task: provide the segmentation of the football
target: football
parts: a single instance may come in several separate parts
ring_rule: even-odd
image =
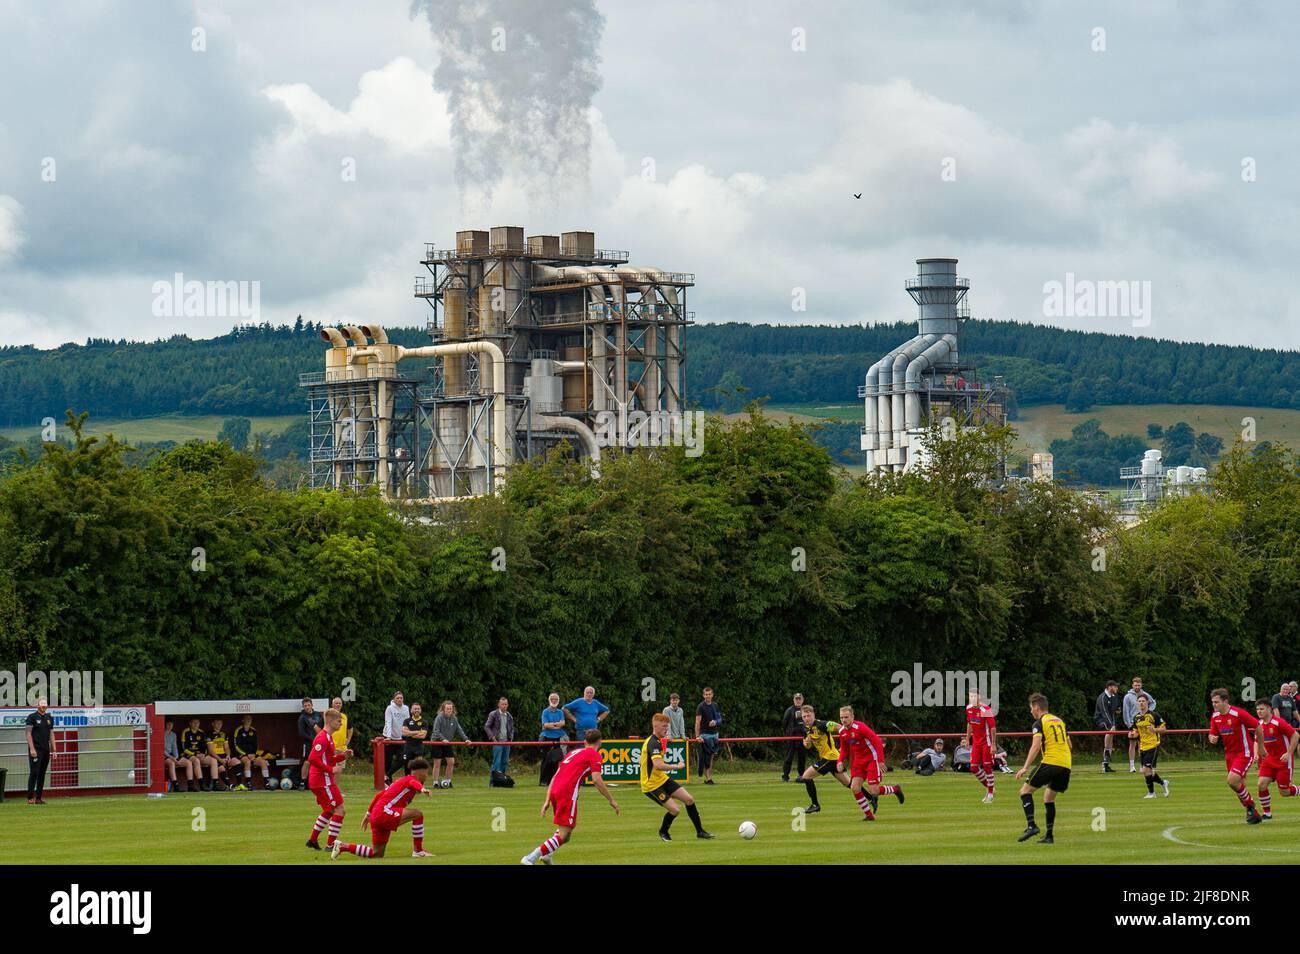
[[[283,790],[291,790],[293,787],[293,781],[289,778],[283,778],[280,783],[280,788]]]
[[[741,823],[738,830],[741,837],[746,840],[751,840],[756,836],[757,828],[754,822],[748,820]]]

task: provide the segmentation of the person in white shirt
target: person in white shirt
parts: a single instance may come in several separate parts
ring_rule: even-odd
[[[397,691],[385,711],[383,738],[403,744],[384,745],[385,783],[392,784],[393,764],[402,758],[404,740],[402,733],[403,724],[410,718],[410,708],[405,704],[403,692]]]

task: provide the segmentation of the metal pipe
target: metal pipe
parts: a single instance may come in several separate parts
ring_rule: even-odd
[[[388,338],[383,328],[374,324],[358,326],[361,332],[373,339],[374,343],[379,344],[384,344],[388,343]]]
[[[498,488],[504,480],[506,467],[510,464],[512,436],[509,432],[506,396],[506,363],[504,354],[496,344],[485,339],[412,348],[397,346],[395,362],[412,357],[454,356],[469,354],[486,354],[492,359],[493,421],[493,444],[494,482]]]
[[[344,326],[342,330],[345,335],[352,341],[353,345],[360,348],[364,348],[368,343],[366,336],[360,329],[355,326]]]
[[[566,430],[576,433],[586,447],[591,463],[592,475],[599,478],[599,466],[601,459],[601,448],[593,431],[584,423],[578,419],[564,416],[548,415],[539,415],[539,420],[548,426],[560,430]]]
[[[920,378],[923,372],[956,350],[956,336],[949,334],[944,334],[911,361],[905,369],[905,429],[911,430],[921,426]]]
[[[345,339],[338,329],[331,327],[323,327],[319,330],[319,334],[322,339],[330,342],[333,347],[338,348],[346,348],[347,344]]]
[[[905,407],[906,373],[911,361],[937,341],[939,336],[932,334],[918,336],[906,345],[895,357],[891,367],[892,385],[891,410],[892,414],[893,446],[900,449],[907,446]],[[903,469],[904,463],[900,460],[892,466],[898,470]]]

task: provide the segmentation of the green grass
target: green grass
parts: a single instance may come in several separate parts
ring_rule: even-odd
[[[676,821],[670,845],[655,837],[661,811],[631,786],[614,787],[623,814],[616,817],[594,789],[582,792],[576,837],[558,853],[556,864],[973,864],[1183,864],[1282,863],[1292,859],[1300,829],[1300,799],[1274,798],[1274,820],[1249,827],[1217,761],[1171,761],[1160,770],[1171,782],[1171,797],[1144,801],[1145,787],[1136,774],[1100,775],[1094,756],[1081,757],[1068,791],[1059,797],[1055,846],[1015,842],[1025,824],[1012,775],[999,775],[996,803],[981,805],[982,787],[970,776],[945,773],[925,779],[897,770],[887,780],[905,785],[906,804],[882,797],[879,821],[865,824],[848,792],[832,780],[819,783],[823,812],[801,818],[791,812],[808,804],[803,785],[781,783],[774,767],[765,772],[719,770],[715,786],[690,783],[706,826],[718,836],[713,842],[697,841],[685,816]],[[326,852],[310,852],[303,843],[316,813],[315,801],[305,792],[255,792],[241,793],[53,799],[39,808],[11,798],[0,804],[4,862],[36,864],[332,864]],[[376,862],[345,856],[336,864],[512,864],[554,831],[549,819],[537,816],[542,796],[534,774],[520,771],[516,789],[488,789],[483,776],[458,776],[456,787],[415,801],[425,811],[429,859],[411,860],[409,829],[404,828],[390,840],[388,857]],[[352,773],[343,780],[349,811],[343,830],[345,840],[357,840],[362,810],[372,796],[368,777]],[[748,819],[758,824],[758,838],[748,843],[736,835],[739,823]],[[194,831],[195,810],[202,808],[206,831]],[[1037,797],[1037,821],[1043,825],[1042,792]],[[1093,829],[1104,814],[1104,830]]]
[[[98,420],[92,417],[88,422],[87,432],[94,434],[112,433],[120,440],[130,443],[152,443],[166,441],[181,443],[190,440],[214,440],[226,419],[240,415],[218,416],[201,416],[167,415],[162,416],[127,420]],[[252,434],[263,431],[278,433],[290,425],[304,419],[305,415],[249,417]],[[21,441],[41,433],[39,424],[35,426],[0,428],[0,435],[15,441]],[[60,418],[59,423],[61,432],[64,422]]]

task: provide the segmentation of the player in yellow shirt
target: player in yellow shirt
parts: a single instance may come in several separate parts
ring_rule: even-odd
[[[845,787],[851,787],[851,781],[845,772],[835,770],[840,757],[835,735],[840,727],[838,722],[817,720],[814,707],[806,703],[800,710],[805,730],[804,747],[814,750],[817,759],[806,768],[799,780],[803,782],[810,796],[811,804],[805,809],[805,813],[815,813],[821,811],[814,778],[830,773]]]
[[[224,773],[234,780],[234,770],[238,768],[240,761],[231,754],[227,737],[223,727],[223,719],[213,719],[211,730],[207,737],[207,754],[214,760],[216,768],[213,774],[214,787],[225,790],[227,784],[218,779],[218,773]]]
[[[343,710],[343,700],[339,697],[334,697],[331,702],[331,707],[340,712],[341,722],[338,730],[332,734],[336,749],[340,751],[350,748],[354,729],[350,728],[348,716]]]
[[[1048,699],[1042,693],[1034,693],[1029,698],[1029,708],[1034,718],[1032,743],[1024,765],[1015,775],[1022,779],[1041,752],[1041,763],[1032,776],[1021,788],[1020,795],[1028,826],[1017,840],[1022,843],[1040,832],[1034,820],[1033,792],[1038,788],[1045,787],[1044,799],[1046,819],[1046,833],[1037,843],[1054,844],[1053,829],[1055,817],[1055,796],[1067,790],[1072,766],[1071,745],[1064,722],[1048,711]]]
[[[686,788],[669,777],[667,772],[684,768],[684,763],[671,763],[666,760],[668,731],[670,723],[669,717],[657,712],[652,719],[652,733],[643,743],[640,754],[640,789],[648,798],[665,807],[666,811],[659,830],[659,837],[666,842],[671,841],[669,830],[683,804],[696,830],[697,838],[712,839],[713,835],[704,829],[694,800]]]
[[[1155,798],[1154,785],[1161,785],[1165,798],[1169,796],[1169,782],[1161,778],[1156,770],[1162,734],[1166,731],[1165,721],[1158,713],[1150,710],[1147,695],[1138,695],[1138,713],[1134,718],[1132,727],[1129,732],[1129,738],[1137,740],[1142,770],[1147,788],[1147,794],[1143,798]]]

